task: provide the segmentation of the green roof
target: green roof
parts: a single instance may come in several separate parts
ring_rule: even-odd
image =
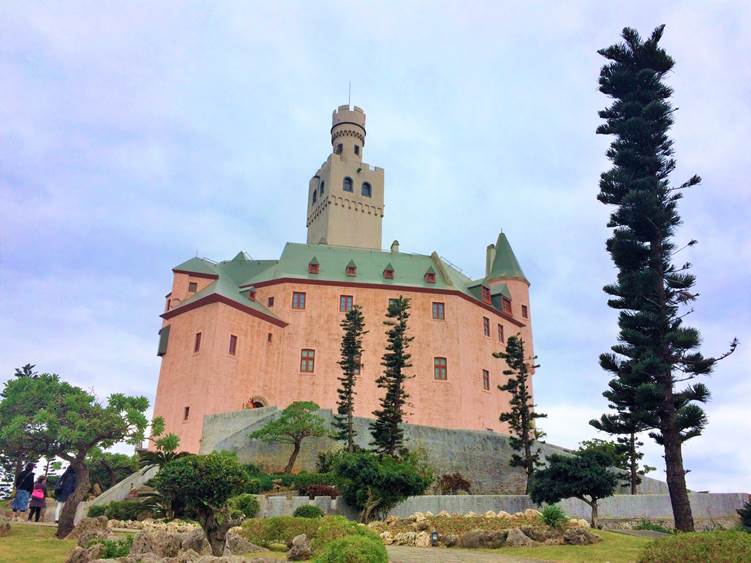
[[[528,282],[505,234],[501,232],[498,237],[495,247],[495,257],[489,273],[486,279],[501,278],[512,278],[521,279]]]
[[[194,257],[173,268],[173,270],[180,270],[200,274],[217,275],[214,262],[203,258]]]

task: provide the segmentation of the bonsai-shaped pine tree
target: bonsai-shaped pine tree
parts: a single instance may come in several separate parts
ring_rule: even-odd
[[[300,401],[292,403],[282,411],[281,415],[250,435],[250,437],[261,440],[267,443],[276,443],[291,444],[293,448],[284,472],[290,474],[300,450],[303,440],[309,437],[321,437],[327,434],[325,421],[318,413],[319,407],[316,403],[307,401]]]
[[[382,358],[383,374],[376,380],[378,387],[386,391],[380,402],[381,408],[373,412],[377,419],[370,426],[373,439],[372,444],[378,453],[392,455],[400,453],[403,447],[403,433],[402,424],[408,397],[405,387],[406,380],[412,378],[405,373],[411,365],[410,361],[411,355],[406,351],[414,337],[407,336],[410,300],[401,296],[390,302],[384,324],[388,327],[386,350]]]
[[[679,531],[693,531],[694,525],[687,491],[682,454],[682,442],[701,434],[707,419],[699,404],[708,401],[710,391],[702,383],[680,384],[711,372],[719,358],[707,358],[697,351],[701,337],[696,329],[683,326],[684,305],[694,301],[698,295],[692,291],[696,278],[689,273],[690,264],[677,265],[672,261],[677,252],[673,240],[675,229],[682,222],[676,208],[683,191],[699,184],[701,180],[698,175],[679,185],[672,185],[669,178],[676,165],[673,155],[673,142],[668,136],[675,110],[670,103],[672,89],[662,81],[675,62],[659,45],[665,26],[660,26],[644,41],[634,29],[623,29],[623,42],[598,51],[609,61],[601,70],[599,80],[600,91],[613,99],[613,104],[598,113],[606,122],[598,127],[597,133],[615,136],[607,154],[614,166],[601,175],[599,201],[614,207],[608,226],[614,229],[606,245],[618,271],[616,283],[603,288],[611,297],[607,304],[620,311],[618,342],[611,351],[630,362],[630,376],[638,383],[638,409],[633,412],[637,419],[655,425],[651,436],[663,446],[667,480],[676,527]],[[735,349],[735,339],[728,354]]]
[[[239,464],[235,456],[224,453],[214,453],[207,455],[188,455],[173,460],[162,467],[154,480],[156,490],[173,504],[178,501],[183,504],[186,515],[194,518],[202,526],[214,556],[223,556],[227,531],[240,523],[241,519],[231,517],[231,511],[227,504],[229,499],[242,493],[247,480],[247,473],[244,467]]]
[[[572,455],[553,454],[547,459],[548,467],[535,471],[529,492],[531,499],[538,504],[546,503],[552,504],[566,498],[578,498],[591,507],[590,525],[594,528],[598,523],[598,500],[613,495],[617,484],[617,477],[610,469],[614,461],[612,457],[600,449],[580,449]]]
[[[334,418],[333,425],[337,430],[335,434],[336,439],[344,442],[346,451],[350,452],[354,451],[354,439],[356,434],[353,428],[353,417],[356,377],[359,373],[362,351],[362,336],[368,332],[364,330],[365,322],[360,306],[354,305],[347,313],[341,324],[344,332],[341,344],[341,358],[339,362],[342,372],[339,378],[340,386],[338,390],[339,398],[337,408],[337,414]]]
[[[535,419],[548,417],[546,414],[536,412],[532,397],[529,380],[530,374],[530,367],[540,367],[533,363],[536,357],[526,358],[523,339],[519,335],[508,337],[506,351],[495,353],[494,357],[503,358],[509,367],[502,373],[508,377],[507,382],[503,385],[498,386],[499,390],[508,392],[511,396],[510,403],[510,411],[502,413],[499,418],[501,422],[507,422],[511,433],[509,441],[512,448],[517,452],[512,455],[510,462],[510,466],[523,468],[527,476],[526,492],[529,493],[530,482],[534,471],[540,464],[540,448],[533,448],[534,442],[543,437],[544,433],[535,427]]]
[[[616,442],[597,439],[586,440],[581,442],[580,447],[581,450],[599,450],[612,457],[613,460],[612,467],[619,469],[619,475],[621,485],[635,487],[632,477],[635,475],[637,480],[636,485],[641,481],[640,477],[656,468],[646,465],[639,467],[639,461],[644,455],[637,449],[642,443],[637,439],[635,449],[636,457],[632,457],[629,448],[628,437],[619,437]],[[635,467],[631,464],[635,459]]]

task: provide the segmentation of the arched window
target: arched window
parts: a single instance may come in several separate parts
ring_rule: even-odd
[[[324,194],[325,184],[326,183],[322,180],[320,183],[319,190],[321,196]]]
[[[346,192],[353,192],[353,182],[351,178],[349,177],[345,177],[343,181],[343,191]]]
[[[317,191],[314,190],[312,194],[312,203],[315,204],[317,200]]]
[[[373,196],[372,195],[372,190],[371,186],[368,182],[364,182],[361,188],[361,192],[362,196],[369,197]]]

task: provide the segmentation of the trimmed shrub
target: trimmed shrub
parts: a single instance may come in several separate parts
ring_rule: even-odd
[[[121,501],[114,501],[106,505],[105,505],[104,515],[109,519],[126,520],[137,520],[147,511],[140,500],[125,500]]]
[[[309,518],[320,518],[324,516],[323,510],[319,507],[315,505],[304,505],[299,507],[295,510],[293,515],[296,517]]]
[[[380,537],[373,531],[365,526],[349,520],[341,516],[329,516],[320,520],[320,525],[311,541],[314,552],[318,552],[331,542],[348,536],[364,536],[375,540],[380,543]]]
[[[568,521],[568,517],[558,504],[551,504],[544,507],[541,512],[543,521],[549,526],[555,528],[561,528]]]
[[[111,559],[128,556],[134,540],[133,535],[128,535],[116,540],[106,539],[96,539],[89,543],[87,547],[97,544],[102,544],[104,547],[104,552],[101,558],[104,559]]]
[[[105,515],[105,510],[106,512],[107,505],[96,505],[90,506],[87,512],[87,517],[94,518]]]
[[[471,485],[469,481],[465,479],[461,473],[458,472],[441,476],[437,484],[438,489],[442,495],[455,495],[462,491],[466,492],[468,494],[470,493]]]
[[[300,494],[307,496],[312,500],[317,496],[326,496],[330,497],[335,498],[340,494],[337,488],[331,485],[315,484],[314,485],[310,485],[300,491]]]
[[[385,548],[382,542],[368,537],[360,536],[348,536],[329,543],[324,548],[320,555],[313,559],[313,563],[388,563],[388,556]]]
[[[315,537],[319,524],[324,519],[297,518],[290,516],[280,516],[267,518],[253,518],[244,521],[242,525],[243,530],[242,534],[250,542],[267,548],[273,543],[282,543],[289,546],[293,538],[300,534],[306,534],[309,539]]]
[[[260,505],[258,499],[252,494],[244,493],[232,498],[228,502],[230,508],[243,514],[247,518],[254,518],[260,510]]]
[[[639,563],[700,563],[726,561],[751,561],[751,535],[738,531],[717,531],[713,532],[700,532],[684,533],[659,539],[647,545],[639,559]]]

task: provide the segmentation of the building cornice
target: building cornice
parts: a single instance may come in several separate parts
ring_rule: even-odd
[[[270,323],[283,328],[289,325],[288,323],[250,307],[245,306],[238,302],[218,294],[214,293],[202,298],[159,315],[166,320],[203,306],[215,303],[221,303],[266,321]]]

